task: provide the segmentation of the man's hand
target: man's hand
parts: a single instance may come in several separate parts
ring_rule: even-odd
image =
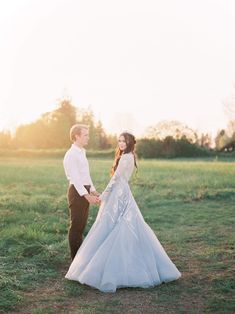
[[[99,200],[98,196],[91,195],[89,194],[85,194],[84,196],[90,204],[100,204],[100,200]]]
[[[90,195],[97,196],[97,198],[100,194],[100,193],[96,191],[92,191],[91,193],[90,191]]]

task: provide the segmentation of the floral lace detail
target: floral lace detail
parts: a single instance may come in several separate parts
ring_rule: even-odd
[[[109,196],[102,204],[100,208],[99,212],[97,216],[96,222],[98,222],[106,216],[110,222],[110,227],[113,228],[122,221],[125,221],[128,227],[136,238],[138,239],[133,223],[138,214],[138,209],[133,211],[133,199],[128,182],[119,178],[115,183],[110,184],[109,188],[107,192],[109,192]]]
[[[110,181],[106,188],[102,193],[100,197],[102,201],[105,200],[108,195],[112,190],[115,185],[115,184],[117,180],[116,176],[115,178],[114,176]]]
[[[114,174],[106,188],[103,192],[100,197],[102,201],[105,201],[117,183],[119,183],[119,181],[124,180],[125,182],[129,182],[128,181],[131,176],[134,169],[134,157],[132,153],[130,153],[122,155],[117,168]]]

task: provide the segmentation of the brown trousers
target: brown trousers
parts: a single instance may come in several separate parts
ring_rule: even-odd
[[[89,210],[89,203],[84,196],[80,196],[74,186],[75,185],[70,185],[68,189],[67,198],[70,211],[70,226],[68,232],[68,236],[71,255],[71,259],[73,260],[77,252],[83,241],[83,233],[87,222]],[[84,186],[87,190],[89,194],[90,192],[90,186]]]

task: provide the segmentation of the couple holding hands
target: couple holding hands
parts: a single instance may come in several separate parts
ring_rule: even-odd
[[[91,178],[85,148],[89,140],[89,126],[77,124],[70,129],[70,138],[73,143],[70,149],[66,152],[63,163],[66,176],[69,181],[69,185],[67,198],[70,211],[70,225],[68,235],[72,262],[64,278],[74,280],[105,292],[115,292],[117,288],[132,287],[148,288],[166,282],[178,279],[181,274],[169,257],[154,233],[144,219],[133,196],[128,182],[136,166],[137,169],[135,150],[136,141],[134,135],[128,132],[124,132],[119,136],[114,163],[112,169],[112,176],[104,191],[100,195],[96,190]],[[100,204],[96,219],[83,242],[83,233],[86,226],[89,212],[89,204]]]

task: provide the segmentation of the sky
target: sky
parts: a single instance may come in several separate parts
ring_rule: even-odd
[[[101,120],[107,132],[112,133],[128,130],[139,136],[144,135],[147,127],[152,126],[163,120],[177,120],[200,132],[208,132],[214,136],[218,130],[227,126],[228,118],[223,105],[235,90],[235,1],[228,0],[103,0],[0,0],[0,130],[7,129],[14,130],[18,125],[36,120],[42,113],[54,110],[62,97],[70,97],[74,106],[92,109],[97,120]]]

